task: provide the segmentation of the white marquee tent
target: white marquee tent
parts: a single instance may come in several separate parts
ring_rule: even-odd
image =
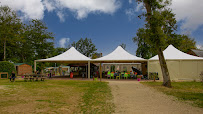
[[[174,46],[170,45],[163,51],[164,56],[166,60],[167,65],[169,72],[171,80],[198,80],[200,79],[200,75],[203,70],[203,58],[190,55],[183,52],[175,48]],[[158,72],[158,73],[160,80],[163,80],[163,78],[158,58],[158,55],[155,56],[148,60],[148,72]]]
[[[49,58],[45,59],[35,60],[34,65],[34,69],[36,72],[36,62],[54,62],[69,63],[88,63],[88,78],[90,78],[90,61],[92,60],[79,52],[73,47],[70,48],[70,49],[63,53],[54,57]]]
[[[101,78],[102,73],[101,75],[102,68],[101,63],[143,63],[148,61],[142,58],[140,58],[129,53],[120,46],[118,46],[114,51],[107,55],[100,58],[95,59],[90,62],[96,63],[100,63],[100,80]]]
[[[144,59],[133,55],[129,53],[120,46],[118,46],[114,51],[107,55],[100,58],[99,58],[92,60],[92,62],[101,63],[128,63],[141,62],[148,61]]]

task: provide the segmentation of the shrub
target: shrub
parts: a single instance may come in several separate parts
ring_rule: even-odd
[[[10,76],[13,70],[14,72],[15,70],[14,64],[7,61],[1,61],[0,64],[0,72],[8,72],[9,77]]]

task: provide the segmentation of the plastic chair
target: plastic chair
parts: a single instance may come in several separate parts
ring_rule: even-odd
[[[121,75],[121,74],[118,75],[120,76],[116,76],[116,80],[117,78],[120,79]]]
[[[124,72],[122,72],[121,75],[121,79],[124,78]]]
[[[124,80],[126,78],[127,79],[128,78],[128,74],[126,72],[124,75]]]
[[[111,73],[110,79],[113,78],[114,80],[114,73]]]
[[[109,74],[107,74],[107,79],[110,78],[111,75]]]

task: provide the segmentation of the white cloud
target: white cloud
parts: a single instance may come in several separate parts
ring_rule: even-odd
[[[181,29],[183,32],[188,31],[186,32],[190,31],[190,32],[194,31],[199,28],[202,24],[203,26],[203,12],[202,14],[203,8],[203,0],[172,0],[172,4],[171,7],[173,11],[176,15],[177,22],[178,21],[183,21],[182,26],[181,24]]]
[[[130,5],[132,2],[132,0],[129,0]]]
[[[43,19],[45,10],[50,11],[48,12],[55,11],[61,20],[65,15],[64,13],[62,17],[62,12],[59,13],[59,11],[68,9],[69,10],[75,14],[77,19],[81,19],[85,18],[91,13],[102,13],[113,14],[120,6],[121,5],[119,1],[117,0],[1,0],[1,4],[3,5],[7,5],[15,10],[19,11],[23,13],[24,18],[29,19]]]
[[[68,44],[70,40],[70,38],[61,38],[59,41],[59,43],[60,47],[64,48],[67,47]]]
[[[50,1],[52,0],[44,0],[43,3],[49,12],[50,12],[56,9],[56,8],[53,3],[53,2]]]
[[[45,8],[43,4],[42,5],[42,0],[1,0],[1,5],[7,5],[13,9],[21,12],[23,16],[23,18],[28,19],[43,19],[44,15],[44,12]]]
[[[128,17],[130,21],[131,20],[135,17],[136,17],[136,13],[135,9],[131,8],[130,8],[126,10],[125,9],[125,13]]]
[[[60,12],[57,12],[57,15],[62,23],[63,22],[65,21],[65,16],[62,12],[58,11]]]
[[[196,44],[197,49],[203,50],[203,45],[200,45]]]
[[[144,11],[144,9],[142,9],[143,5],[143,3],[139,3],[138,5],[137,3],[137,6],[133,8],[128,8],[130,9],[125,10],[125,14],[128,16],[129,20],[131,20],[138,16],[137,12],[141,11],[140,10]]]
[[[76,15],[77,19],[81,19],[87,17],[87,16],[89,13],[93,13],[98,12],[111,14],[115,12],[120,6],[120,2],[119,2],[115,0],[54,0],[58,2],[61,8],[67,8],[76,13]]]

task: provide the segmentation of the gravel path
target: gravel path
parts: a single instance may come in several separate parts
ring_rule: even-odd
[[[115,113],[128,114],[132,114],[139,113],[137,114],[144,113],[151,113],[158,114],[156,113],[173,114],[203,114],[203,109],[195,107],[192,106],[183,102],[177,101],[174,97],[170,97],[150,87],[143,85],[136,81],[109,81],[109,84],[111,88],[113,96],[114,96],[114,102],[116,106]]]

